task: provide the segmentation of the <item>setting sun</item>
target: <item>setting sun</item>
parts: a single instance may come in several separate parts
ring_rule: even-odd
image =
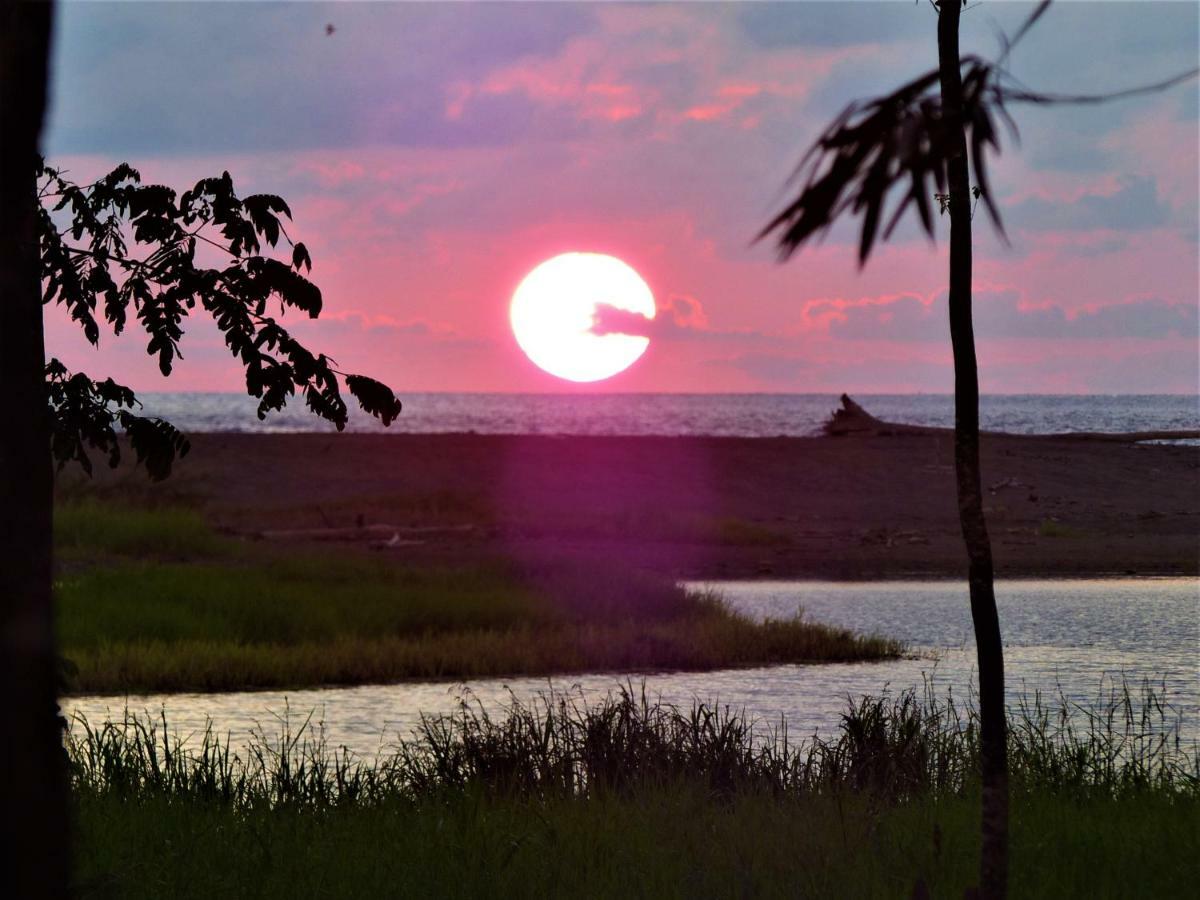
[[[592,382],[608,378],[628,368],[645,352],[650,339],[642,335],[598,331],[596,314],[603,306],[653,319],[656,305],[649,287],[633,268],[613,256],[576,252],[559,255],[540,264],[524,278],[513,295],[510,311],[513,332],[520,347],[537,366],[556,377],[578,382]]]

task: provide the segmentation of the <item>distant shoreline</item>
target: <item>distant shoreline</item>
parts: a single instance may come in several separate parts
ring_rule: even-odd
[[[359,433],[604,435],[617,436],[740,436],[744,437],[809,436],[818,433],[839,402],[837,394],[778,394],[774,393],[704,394],[611,393],[586,390],[582,392],[533,394],[403,393],[404,413],[386,431],[374,420],[352,407],[347,430]],[[985,395],[981,402],[981,426],[986,430],[1022,434],[1072,432],[1125,432],[1200,429],[1200,399],[1186,395]],[[143,394],[144,414],[163,417],[189,433],[333,433],[332,426],[324,425],[297,402],[259,421],[254,398],[236,394],[205,393]],[[950,427],[954,420],[953,397],[945,394],[854,395],[856,400],[881,420],[921,427]]]
[[[612,397],[638,397],[655,396],[678,397],[747,396],[836,398],[841,391],[755,391],[751,390],[710,392],[696,391],[614,391],[597,387],[593,390],[581,389],[580,383],[572,383],[563,389],[554,391],[463,391],[398,389],[398,396],[417,396],[554,397],[603,396]],[[1169,398],[1196,397],[1197,393],[1184,391],[1150,392],[983,392],[980,399],[1000,398],[1116,398],[1163,397]],[[240,389],[225,390],[137,391],[138,396],[203,395],[245,398],[246,394]],[[953,391],[869,392],[855,391],[855,397],[927,397],[953,398]]]

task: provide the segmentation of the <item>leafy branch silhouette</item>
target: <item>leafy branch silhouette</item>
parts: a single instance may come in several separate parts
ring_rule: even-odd
[[[100,318],[119,336],[133,316],[149,338],[146,348],[167,376],[181,354],[184,320],[198,307],[209,315],[223,334],[227,349],[244,366],[246,393],[259,399],[257,414],[260,420],[300,392],[311,412],[344,430],[349,415],[341,384],[366,412],[388,426],[401,412],[401,403],[388,386],[367,376],[340,371],[335,360],[307,349],[271,314],[274,300],[281,316],[289,307],[316,319],[323,305],[321,290],[300,272],[311,272],[311,256],[303,243],[292,240],[285,225],[292,212],[283,198],[268,193],[238,198],[229,172],[201,180],[181,195],[165,185],[142,184],[139,171],[123,163],[95,182],[80,186],[41,160],[38,168],[39,232],[44,303],[64,305],[92,345],[100,343]],[[167,477],[175,460],[189,452],[188,439],[166,420],[135,414],[140,404],[132,390],[109,379],[98,381],[83,373],[73,373],[55,358],[45,368],[53,435],[51,448],[60,468],[74,459],[90,474],[89,448],[107,454],[109,465],[118,465],[122,454],[116,429],[123,429],[137,458],[154,480]],[[263,252],[283,240],[291,250],[287,263]],[[204,256],[216,256],[222,263],[206,265]]]
[[[802,157],[788,183],[802,183],[798,196],[766,224],[754,240],[775,236],[780,258],[786,260],[807,242],[822,239],[836,219],[847,213],[862,216],[858,253],[859,266],[865,265],[880,235],[880,224],[886,220],[881,239],[888,240],[907,209],[915,207],[923,232],[933,240],[934,222],[930,200],[935,198],[944,209],[949,203],[946,170],[954,145],[949,136],[956,126],[966,132],[976,200],[981,199],[999,236],[1008,241],[988,176],[988,154],[1001,152],[997,121],[1002,122],[1016,144],[1020,133],[1006,106],[1011,103],[1058,104],[1096,104],[1164,90],[1198,75],[1197,68],[1155,83],[1104,94],[1058,94],[1036,91],[1020,83],[1004,66],[1012,50],[1050,6],[1050,0],[1043,0],[1010,39],[1001,34],[1001,52],[993,62],[974,55],[961,56],[962,100],[961,113],[950,122],[944,111],[939,91],[939,69],[932,69],[883,97],[850,103],[826,128]],[[899,202],[886,211],[887,199],[895,187],[901,189]]]

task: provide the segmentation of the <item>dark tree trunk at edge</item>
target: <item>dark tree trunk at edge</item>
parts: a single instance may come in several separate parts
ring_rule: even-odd
[[[56,704],[56,663],[51,592],[52,512],[52,471],[48,409],[45,388],[35,166],[45,105],[48,54],[53,8],[50,3],[0,0],[0,388],[5,393],[4,424],[0,428],[0,686],[5,706],[0,724],[0,814],[3,818],[0,866],[0,895],[17,898],[58,898],[67,896],[69,855],[66,769]]]
[[[982,840],[980,874],[980,897],[1003,898],[1007,892],[1008,844],[1008,785],[1003,651],[994,592],[991,545],[983,513],[979,445],[979,388],[972,320],[972,264],[971,201],[965,133],[962,117],[962,87],[959,48],[959,24],[961,9],[960,0],[942,0],[938,22],[939,65],[942,106],[948,144],[948,183],[950,220],[949,318],[955,373],[955,466],[960,522],[969,561],[969,592],[978,659],[982,762]]]

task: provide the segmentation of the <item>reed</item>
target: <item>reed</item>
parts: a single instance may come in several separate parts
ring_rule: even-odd
[[[428,718],[401,747],[368,760],[327,744],[310,718],[284,716],[269,734],[260,730],[244,748],[208,729],[186,741],[166,720],[135,717],[96,726],[77,718],[67,737],[77,826],[75,888],[80,897],[440,898],[585,896],[590,898],[795,897],[962,897],[976,876],[978,850],[977,715],[971,707],[916,694],[861,699],[847,706],[841,729],[827,739],[791,743],[785,727],[757,728],[736,712],[703,703],[683,710],[651,700],[633,685],[593,704],[574,696],[547,696],[491,715],[468,698],[454,715]],[[1153,686],[1119,691],[1086,712],[1063,699],[1034,698],[1013,712],[1012,892],[1022,898],[1187,897],[1200,875],[1200,797],[1196,751],[1179,737],[1178,719]]]
[[[170,728],[165,716],[156,721],[127,713],[122,720],[95,725],[77,717],[65,738],[76,790],[217,800],[239,808],[286,804],[317,810],[340,805],[434,798],[448,791],[537,799],[629,794],[685,783],[722,798],[746,793],[779,796],[859,794],[892,803],[928,797],[967,797],[977,790],[979,718],[975,704],[937,696],[931,686],[894,697],[865,697],[849,703],[836,735],[792,740],[785,722],[765,729],[730,708],[698,702],[684,709],[652,699],[630,683],[590,705],[578,694],[543,694],[529,703],[514,698],[497,716],[467,695],[453,714],[424,717],[411,737],[371,762],[329,744],[307,716],[295,723],[285,714],[273,736],[256,729],[245,748],[234,750],[210,726],[189,739]],[[1120,683],[1096,706],[1084,708],[1059,695],[1052,703],[1037,694],[1011,712],[1010,766],[1014,792],[1080,798],[1149,795],[1200,800],[1200,749],[1182,739],[1180,712],[1164,700],[1161,687]]]

